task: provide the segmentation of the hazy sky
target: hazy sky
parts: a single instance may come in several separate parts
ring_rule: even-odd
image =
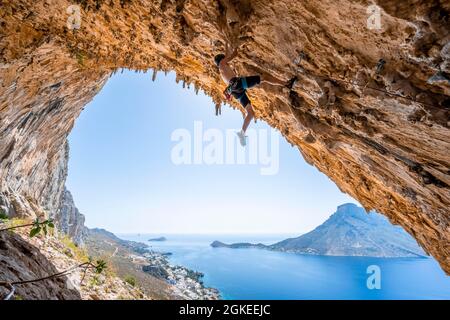
[[[310,230],[324,221],[342,203],[356,201],[340,192],[333,182],[315,168],[306,164],[297,148],[293,148],[280,136],[278,155],[275,147],[269,147],[268,155],[273,159],[279,159],[277,174],[261,175],[262,164],[184,164],[175,164],[171,154],[186,143],[186,139],[180,144],[178,133],[189,133],[194,136],[195,121],[203,127],[203,132],[208,131],[218,140],[229,129],[240,129],[242,118],[241,113],[228,107],[222,107],[222,116],[216,117],[211,99],[201,93],[196,96],[193,89],[183,89],[181,83],[176,84],[174,73],[166,77],[160,72],[155,82],[151,82],[151,74],[141,74],[125,71],[111,78],[102,90],[81,114],[69,138],[70,147],[69,175],[67,184],[81,213],[85,214],[87,226],[105,228],[113,232],[124,233],[288,233],[299,234]],[[257,125],[251,124],[258,134],[270,133],[268,125],[260,121]],[[192,159],[199,154],[201,159],[201,148],[192,149]],[[191,148],[199,144],[191,140]],[[203,142],[204,151],[209,142]]]

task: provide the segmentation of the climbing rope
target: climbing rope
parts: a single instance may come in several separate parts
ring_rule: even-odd
[[[332,78],[328,76],[318,75],[308,71],[301,67],[300,66],[301,61],[307,56],[303,51],[301,51],[299,56],[294,62],[298,67],[297,72],[301,72],[320,78],[330,81],[339,82],[345,83],[355,87],[363,87],[362,92],[366,89],[370,89],[376,91],[386,94],[392,97],[402,98],[419,104],[426,105],[435,108],[437,107],[433,105],[425,102],[420,102],[415,99],[395,93],[390,92],[384,89],[376,88],[377,87],[368,86],[369,82],[373,79],[369,79],[364,86],[355,82],[342,79],[338,79]],[[386,63],[385,59],[380,59],[377,64],[376,69],[376,74],[379,74],[383,70]]]
[[[431,104],[429,104],[425,102],[420,102],[415,99],[405,96],[395,93],[390,92],[386,90],[374,87],[368,86],[369,81],[364,86],[362,91],[366,90],[364,89],[369,89],[384,93],[390,96],[404,99],[420,104],[426,105],[435,108],[435,106]],[[363,86],[354,82],[341,79],[338,79],[328,78],[328,80],[335,81],[339,81],[354,86],[362,87]]]
[[[7,283],[3,286],[8,287],[9,287],[10,291],[5,297],[3,300],[10,300],[12,296],[13,296],[15,292],[15,287],[11,284]]]
[[[85,262],[74,266],[66,270],[54,274],[39,278],[30,280],[19,281],[11,282],[4,281],[0,281],[0,286],[4,287],[9,288],[10,292],[2,300],[10,300],[13,295],[14,295],[15,291],[15,285],[20,285],[33,283],[42,281],[50,279],[62,277],[67,275],[73,272],[79,268],[84,268],[84,273],[81,282],[83,281],[87,270],[91,268],[96,269],[100,266],[94,264],[90,262]]]

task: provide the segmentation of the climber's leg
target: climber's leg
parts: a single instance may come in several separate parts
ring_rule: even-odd
[[[245,109],[246,109],[247,113],[246,118],[245,116],[244,122],[242,127],[242,131],[245,133],[251,121],[254,117],[254,112],[251,103],[249,103]]]
[[[254,116],[254,112],[250,101],[245,91],[244,93],[239,99],[239,100],[241,104],[245,109],[246,110],[246,114],[242,128],[242,133],[245,133],[250,123]]]
[[[242,105],[244,106],[243,101],[248,101],[246,105],[245,104],[246,115],[244,119],[244,122],[241,131],[237,132],[237,135],[239,139],[241,146],[245,147],[246,143],[246,138],[245,133],[251,121],[254,117],[254,113],[253,108],[245,92],[244,95],[247,98],[240,99]]]

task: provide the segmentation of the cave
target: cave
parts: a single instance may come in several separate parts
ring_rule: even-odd
[[[449,17],[450,5],[448,1],[374,0],[379,12],[379,26],[374,27],[370,1],[304,1],[222,0],[216,1],[184,0],[92,0],[58,1],[1,0],[0,5],[0,202],[10,216],[56,215],[67,174],[67,139],[76,119],[85,106],[101,89],[111,75],[125,68],[140,72],[176,72],[178,80],[205,92],[218,106],[225,103],[222,93],[224,89],[213,61],[215,54],[224,51],[225,43],[238,47],[239,53],[234,66],[239,74],[268,73],[283,80],[298,75],[299,80],[292,91],[261,86],[257,89],[253,103],[257,118],[277,129],[289,143],[298,147],[305,160],[332,179],[341,190],[356,199],[368,210],[375,209],[409,232],[427,252],[435,257],[446,272],[450,273],[449,243],[450,205],[450,42]],[[240,108],[235,101],[230,107]]]

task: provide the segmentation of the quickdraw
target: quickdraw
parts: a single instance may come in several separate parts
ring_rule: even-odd
[[[223,93],[226,100],[229,101],[231,100],[231,85],[229,85],[224,91]]]

